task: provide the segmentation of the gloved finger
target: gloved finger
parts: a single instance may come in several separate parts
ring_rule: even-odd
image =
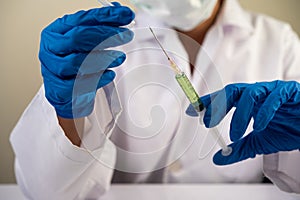
[[[69,99],[69,97],[74,96],[72,97],[80,96],[91,93],[95,92],[98,89],[111,82],[115,77],[115,72],[110,70],[105,70],[105,71],[93,74],[81,76],[75,77],[77,78],[65,79],[54,79],[50,77],[43,77],[45,81],[44,82],[45,89],[46,93],[46,97],[51,104],[57,104],[61,103],[61,99]],[[53,90],[53,88],[58,88],[61,90]],[[70,88],[74,88],[71,91]],[[49,94],[48,91],[52,91]]]
[[[210,94],[200,97],[202,104],[203,102],[204,107],[207,107],[210,103],[211,105],[211,103],[219,93],[221,91],[217,91],[215,92],[214,92]]]
[[[119,46],[125,44],[129,42],[133,39],[134,33],[130,30],[126,28],[113,27],[105,26],[79,26],[72,29],[64,35],[59,35],[56,33],[44,31],[42,36],[44,40],[52,42],[44,42],[41,44],[43,49],[57,55],[64,55],[69,54],[75,52],[88,52],[94,49],[102,49]]]
[[[230,137],[231,141],[236,141],[241,138],[244,134],[247,128],[252,116],[254,105],[258,103],[259,102],[264,101],[267,96],[269,95],[270,91],[270,90],[275,89],[268,84],[268,88],[264,83],[256,83],[258,84],[253,84],[246,88],[243,92],[236,106],[236,109],[233,115],[230,126]]]
[[[219,91],[213,93],[200,97],[200,100],[203,104],[205,109],[208,106],[214,98],[218,95]],[[195,109],[192,104],[189,104],[189,105],[186,110],[185,113],[190,116],[192,117],[196,117],[200,115],[198,113]],[[205,110],[201,111],[203,112],[207,111]],[[204,112],[203,115],[204,117]]]
[[[120,51],[110,50],[108,51],[100,51],[100,56],[97,52],[94,56],[94,52],[89,54],[82,64],[79,70],[79,74],[84,75],[88,74],[97,73],[104,70],[108,68],[112,68],[116,67],[120,65],[124,62],[126,58],[126,54]]]
[[[196,117],[199,116],[198,112],[196,111],[194,107],[190,104],[189,105],[186,110],[185,113],[190,116],[192,117]]]
[[[88,54],[86,53],[74,53],[63,57],[55,56],[46,52],[45,52],[39,56],[44,68],[45,66],[47,69],[58,77],[64,79],[78,75],[78,71],[82,75],[96,73],[104,70],[110,68],[118,66],[122,64],[126,58],[126,56],[123,52],[112,50],[103,50],[101,51],[94,51]],[[48,63],[46,65],[42,63]],[[42,74],[46,76],[48,74]]]
[[[205,109],[218,94],[220,92],[218,91],[213,93],[200,97],[200,99],[204,106]],[[195,117],[199,116],[199,115],[195,109],[190,103],[185,112],[185,113],[190,116]],[[201,111],[204,112],[206,111]]]
[[[114,80],[115,75],[114,71],[106,70],[101,75],[95,74],[87,76],[83,76],[81,81],[76,79],[76,80],[74,84],[72,103],[73,108],[72,111],[72,115],[68,116],[65,117],[69,118],[76,118],[83,117],[89,115],[92,111],[94,107],[94,101],[96,94],[97,89],[98,89]]]
[[[113,81],[116,75],[115,72],[110,70],[106,70],[102,75],[98,83],[97,88],[98,89],[105,86],[106,85]]]
[[[75,27],[80,26],[97,26],[101,25],[114,26],[123,26],[128,24],[134,19],[135,15],[133,11],[129,8],[124,6],[111,6],[107,7],[104,7],[92,9],[85,11],[80,11],[74,14],[66,15],[61,18],[59,18],[44,29],[47,31],[64,34]]]
[[[281,85],[279,87],[277,84],[277,86],[267,98],[260,108],[259,109],[257,114],[254,120],[254,124],[253,126],[254,130],[259,131],[261,131],[265,129],[269,123],[273,118],[277,110],[284,104],[289,101],[290,98],[297,92],[296,87],[296,83],[294,82],[284,82],[284,84],[280,84],[280,82],[277,83]]]
[[[239,99],[241,94],[248,84],[231,84],[226,86],[225,87],[225,88],[221,90],[214,94],[214,97],[210,104],[209,103],[206,107],[206,111],[204,117],[204,122],[205,126],[209,128],[215,126],[220,123],[220,122],[231,109]],[[205,104],[207,104],[206,100],[204,99]]]
[[[74,79],[73,96],[82,96],[82,95],[97,91],[97,89],[98,89],[111,82],[115,77],[115,72],[114,72],[110,70],[104,70],[104,71],[92,74],[80,76],[77,76],[75,80]]]
[[[267,142],[263,139],[257,138],[259,137],[263,137],[257,132],[253,132],[241,139],[229,145],[232,149],[232,153],[231,154],[227,156],[223,156],[221,150],[216,153],[213,158],[213,162],[217,165],[227,165],[231,164],[245,160],[249,158],[255,158],[257,154],[266,154],[278,152],[274,149],[268,149],[266,143]]]

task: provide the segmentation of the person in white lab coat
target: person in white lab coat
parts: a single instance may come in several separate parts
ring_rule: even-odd
[[[131,31],[124,27],[119,27],[130,23],[134,17],[133,11],[119,5],[79,12],[56,20],[43,30],[42,34],[40,56],[44,84],[23,114],[12,133],[10,139],[16,156],[15,170],[18,183],[25,195],[29,199],[91,199],[99,197],[108,189],[111,182],[143,183],[150,182],[187,183],[248,183],[261,182],[264,173],[283,191],[300,193],[300,175],[298,167],[300,163],[300,155],[298,151],[283,152],[261,156],[223,167],[213,164],[212,157],[219,148],[209,134],[209,130],[199,124],[199,119],[184,114],[189,103],[174,79],[174,72],[167,66],[168,62],[148,29],[150,25],[168,52],[191,80],[197,91],[202,95],[221,89],[227,84],[237,82],[254,82],[278,80],[300,80],[300,57],[300,41],[289,25],[266,16],[247,12],[242,9],[236,0],[216,1],[199,1],[202,11],[199,15],[198,5],[182,20],[158,15],[163,5],[156,6],[157,10],[151,10],[151,1],[133,1],[138,8],[135,28]],[[230,112],[218,127],[229,144]],[[171,8],[185,13],[191,7],[188,1],[172,1]],[[111,82],[114,78],[123,110],[120,115],[115,96]],[[113,35],[117,35],[110,42],[103,41]],[[116,67],[122,65],[112,71],[106,68]],[[117,47],[112,50],[104,50],[108,47]],[[101,44],[87,56],[96,45]],[[154,13],[156,18],[148,14]],[[252,131],[250,125],[247,132]]]

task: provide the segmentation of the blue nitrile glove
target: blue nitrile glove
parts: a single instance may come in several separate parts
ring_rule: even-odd
[[[115,78],[115,73],[107,68],[116,67],[123,63],[126,57],[123,52],[112,50],[108,50],[109,47],[115,47],[126,43],[132,40],[133,36],[133,32],[123,27],[119,27],[129,24],[134,18],[134,13],[127,7],[121,6],[115,2],[115,7],[106,7],[77,12],[77,13],[65,16],[56,20],[44,29],[41,34],[41,39],[39,57],[41,64],[42,75],[44,80],[45,94],[47,99],[54,107],[58,116],[65,118],[77,118],[87,116],[92,112],[94,105],[94,98],[98,89],[111,82]]]
[[[236,107],[231,121],[230,132],[230,139],[234,142],[230,145],[233,150],[230,156],[222,156],[221,151],[217,152],[214,156],[213,160],[215,164],[220,165],[230,164],[250,158],[254,158],[258,154],[266,154],[275,153],[281,151],[286,151],[295,150],[300,148],[300,84],[294,81],[284,82],[286,81],[275,81],[271,82],[263,82],[252,84],[235,84],[227,85],[224,89],[201,98],[206,108],[204,119],[205,127],[214,127],[222,120],[232,107]],[[253,131],[243,138],[243,136],[252,117],[254,120]]]

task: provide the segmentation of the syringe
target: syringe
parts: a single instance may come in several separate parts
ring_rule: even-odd
[[[170,65],[174,71],[176,73],[175,78],[178,83],[189,100],[191,104],[198,113],[200,113],[203,109],[204,111],[204,105],[199,97],[198,93],[196,91],[192,85],[190,81],[185,74],[178,66],[169,56],[166,51],[161,44],[151,27],[149,27],[150,30],[161,49],[164,53],[169,61]],[[211,132],[214,138],[215,138],[219,145],[222,149],[222,154],[223,156],[227,156],[231,154],[232,150],[232,148],[227,146],[223,138],[216,127],[214,127]]]
[[[98,1],[101,5],[105,7],[109,6],[113,6],[115,5],[110,2],[111,1],[105,0],[98,0]],[[135,21],[133,20],[131,23],[124,27],[131,28],[135,25]]]

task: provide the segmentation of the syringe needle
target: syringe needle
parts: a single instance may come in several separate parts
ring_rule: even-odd
[[[149,27],[149,28],[155,39],[164,53],[168,59],[169,60],[171,60],[169,56],[161,44],[157,37],[153,31],[151,27]]]
[[[158,39],[151,27],[149,27],[150,30],[154,37],[161,49],[163,51],[167,58],[170,63],[171,66],[176,73],[176,74],[180,73],[180,69],[179,68],[176,64],[169,56],[164,48]]]

